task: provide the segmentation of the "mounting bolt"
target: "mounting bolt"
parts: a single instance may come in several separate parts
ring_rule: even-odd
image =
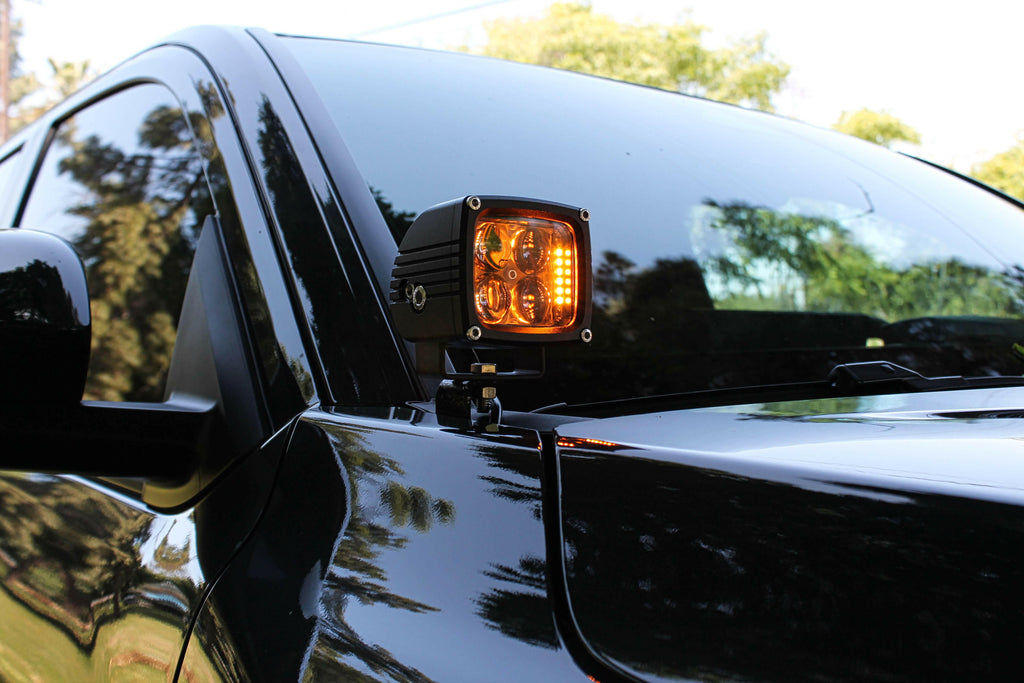
[[[410,299],[411,304],[414,310],[419,311],[423,310],[427,301],[427,293],[425,289],[422,285],[416,285],[412,290],[412,295]]]
[[[592,331],[588,328],[584,328],[580,333],[580,339],[585,343],[589,343],[592,341],[593,335]]]
[[[475,406],[478,412],[485,413],[491,412],[495,400],[497,396],[497,387],[489,386],[478,387],[474,399]]]
[[[482,331],[480,327],[474,325],[467,330],[465,334],[468,339],[472,341],[476,341],[480,339],[482,335]]]
[[[474,374],[497,374],[496,364],[492,363],[484,363],[472,363],[469,370]]]
[[[588,209],[584,208],[579,208],[579,217],[582,222],[589,222],[590,218],[590,213]]]
[[[481,209],[481,201],[479,197],[475,196],[468,196],[465,201],[467,207],[474,211]]]

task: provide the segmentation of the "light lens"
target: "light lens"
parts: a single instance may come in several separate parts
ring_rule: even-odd
[[[515,313],[519,319],[529,324],[546,324],[552,316],[553,310],[551,297],[541,281],[536,278],[523,279],[515,288],[516,294],[515,302],[516,306]]]
[[[508,288],[498,277],[490,276],[478,283],[476,290],[476,309],[481,322],[488,323],[498,322],[506,315],[510,305],[511,297]]]
[[[496,210],[482,212],[475,224],[473,278],[476,311],[481,324],[488,329],[530,333],[549,333],[562,331],[572,326],[576,318],[579,295],[578,248],[572,227],[566,222],[548,215],[515,210]]]
[[[515,237],[513,252],[516,265],[525,273],[532,274],[538,272],[549,259],[549,241],[545,232],[535,227],[529,227],[518,232]]]
[[[477,230],[474,249],[478,262],[492,268],[501,268],[503,263],[507,262],[510,256],[511,242],[496,223],[488,223],[483,225]]]

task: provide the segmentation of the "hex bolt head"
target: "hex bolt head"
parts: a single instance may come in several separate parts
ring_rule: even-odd
[[[480,198],[476,196],[468,196],[465,201],[467,207],[474,211],[479,210],[482,204]]]

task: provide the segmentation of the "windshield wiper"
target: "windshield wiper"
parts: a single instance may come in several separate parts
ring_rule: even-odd
[[[886,361],[871,361],[837,365],[830,372],[825,380],[707,390],[579,404],[574,405],[562,403],[535,409],[533,413],[551,413],[598,417],[657,411],[739,404],[898,393],[907,393],[976,388],[1024,386],[1024,376],[996,376],[968,377],[958,376],[926,377],[905,367]]]
[[[993,376],[971,377],[956,376],[926,377],[905,367],[885,361],[872,361],[837,365],[828,375],[828,380],[836,390],[854,395],[916,391],[920,392],[941,390],[1024,385],[1024,376]]]

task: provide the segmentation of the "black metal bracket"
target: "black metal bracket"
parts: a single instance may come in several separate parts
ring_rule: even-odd
[[[501,420],[501,405],[493,386],[487,386],[488,382],[482,381],[444,380],[439,386],[435,398],[435,408],[439,424],[465,429],[475,428],[491,432]]]
[[[490,378],[495,381],[540,379],[545,371],[545,356],[544,347],[540,345],[521,346],[485,344],[463,340],[445,342],[429,341],[417,343],[417,370],[422,374],[440,376],[446,379],[474,381],[480,379],[472,367],[482,364],[495,366]]]

